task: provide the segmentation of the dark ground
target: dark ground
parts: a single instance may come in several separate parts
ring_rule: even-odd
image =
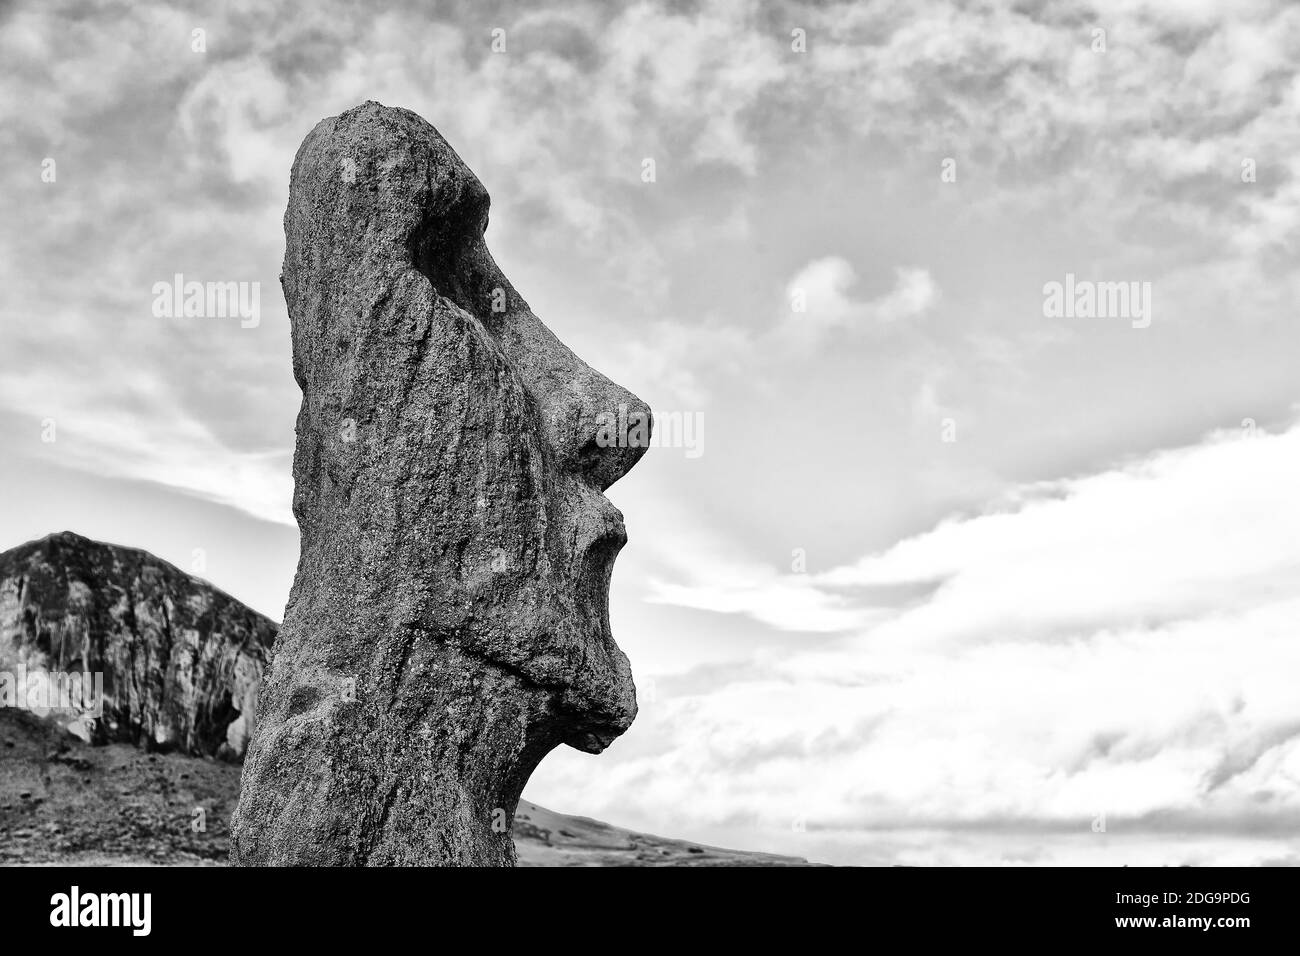
[[[228,820],[238,795],[240,766],[173,754],[149,754],[124,744],[93,747],[24,711],[0,708],[0,865],[91,865],[226,866],[229,843]],[[521,800],[516,816],[515,837],[520,866],[784,866],[808,864],[795,858],[721,849],[629,831],[586,818],[563,815]]]

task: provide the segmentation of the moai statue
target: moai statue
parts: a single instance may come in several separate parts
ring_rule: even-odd
[[[601,493],[640,460],[649,412],[644,403],[582,362],[540,322],[497,267],[484,242],[490,197],[476,177],[430,123],[410,112],[369,102],[317,125],[300,148],[292,169],[282,281],[292,327],[293,369],[304,396],[297,424],[294,509],[301,531],[301,559],[261,694],[259,718],[244,764],[242,791],[232,822],[231,860],[240,865],[514,865],[511,821],[523,786],[541,759],[560,743],[597,754],[628,728],[637,710],[629,662],[612,638],[607,611],[612,562],[627,540],[621,514]]]

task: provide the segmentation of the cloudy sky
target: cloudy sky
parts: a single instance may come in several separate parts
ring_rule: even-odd
[[[556,751],[535,775],[527,796],[556,809],[691,839],[860,863],[1256,863],[1300,860],[1300,329],[1293,308],[1300,290],[1300,7],[1282,0],[782,4],[777,2],[312,4],[310,16],[254,1],[224,4],[0,2],[0,492],[0,548],[62,529],[149,549],[279,619],[296,564],[290,469],[297,402],[279,275],[289,164],[315,122],[370,99],[420,112],[457,148],[494,197],[489,241],[499,263],[541,317],[589,363],[695,427],[693,447],[657,448],[609,494],[627,515],[631,540],[615,571],[612,620],[641,685],[642,716],[604,756]],[[260,322],[155,316],[153,286],[179,274],[198,281],[261,283]],[[1045,288],[1069,281],[1149,288],[1145,315],[1050,311]]]

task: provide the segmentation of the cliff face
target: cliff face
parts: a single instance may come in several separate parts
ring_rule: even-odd
[[[45,711],[40,693],[26,699],[26,705],[94,743],[123,742],[148,749],[240,760],[254,729],[259,687],[277,625],[206,583],[145,552],[101,543],[65,531],[0,554],[0,682],[9,682],[3,705],[24,707],[23,692],[49,673],[102,673],[102,715],[91,723],[70,710]]]

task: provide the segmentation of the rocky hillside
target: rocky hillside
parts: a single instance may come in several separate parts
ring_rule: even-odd
[[[36,704],[44,703],[35,684],[47,673],[103,673],[102,715],[91,722],[68,710],[46,715],[94,743],[123,742],[153,751],[169,751],[239,760],[251,735],[262,673],[276,629],[274,623],[219,590],[144,551],[100,543],[65,531],[0,554],[0,674],[7,674],[18,692],[36,692]]]

